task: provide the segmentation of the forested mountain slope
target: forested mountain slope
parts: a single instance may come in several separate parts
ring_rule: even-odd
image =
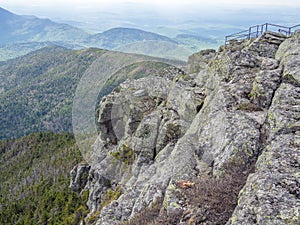
[[[101,90],[99,88],[99,100],[103,95],[108,93],[121,82],[128,78],[138,78],[154,74],[166,67],[171,66],[168,64],[183,65],[181,61],[173,61],[140,55],[121,53],[93,48],[81,50],[71,50],[61,47],[54,46],[41,49],[22,57],[7,61],[0,64],[0,139],[23,136],[32,132],[43,131],[52,131],[57,132],[68,131],[72,131],[72,126],[71,124],[73,99],[76,91],[77,85],[84,74],[89,71],[91,67],[102,67],[109,63],[120,62],[124,62],[129,59],[134,59],[136,62],[112,72],[107,82]],[[114,54],[108,59],[102,60],[106,55]]]

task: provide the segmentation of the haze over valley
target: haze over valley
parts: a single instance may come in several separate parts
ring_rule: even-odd
[[[187,61],[187,56],[202,49],[212,48],[216,49],[224,43],[224,36],[247,28],[252,25],[261,24],[266,22],[290,26],[295,25],[295,21],[300,20],[298,12],[300,6],[298,1],[287,1],[283,6],[280,2],[260,1],[245,2],[231,1],[195,1],[191,0],[183,2],[179,1],[129,1],[115,0],[110,2],[104,1],[94,1],[90,0],[84,3],[77,1],[39,1],[28,4],[20,0],[11,2],[1,0],[0,7],[5,8],[0,10],[0,16],[2,20],[2,34],[0,40],[0,60],[12,58],[52,44],[74,49],[93,47],[108,49],[117,49],[125,52],[145,54],[170,58],[171,54],[175,58]],[[150,41],[150,45],[152,40],[160,42],[155,47],[164,49],[165,55],[156,49],[148,50],[149,43],[139,43],[133,47],[131,43],[146,41]],[[4,21],[14,18],[14,23]],[[118,28],[121,33],[114,29]],[[3,10],[8,10],[11,14]],[[9,30],[12,35],[8,35]]]

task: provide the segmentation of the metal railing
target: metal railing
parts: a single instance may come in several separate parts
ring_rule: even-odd
[[[297,28],[300,28],[300,24],[290,27],[278,25],[277,24],[265,23],[265,24],[253,26],[249,27],[249,29],[226,36],[225,37],[225,45],[227,45],[231,41],[236,40],[238,41],[246,39],[256,38],[260,36],[266,31],[272,31],[282,33],[286,35],[287,36],[289,36],[294,33]]]

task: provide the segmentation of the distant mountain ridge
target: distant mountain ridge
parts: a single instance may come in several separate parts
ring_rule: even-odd
[[[54,22],[49,19],[42,19],[32,16],[17,15],[0,7],[0,28],[1,32],[0,39],[0,61],[3,61],[20,56],[43,47],[50,45],[57,45],[73,49],[81,49],[91,47],[102,48],[110,50],[118,49],[127,52],[132,52],[142,54],[149,54],[148,45],[144,46],[140,42],[154,41],[158,42],[164,50],[163,52],[155,49],[151,52],[151,56],[160,57],[173,58],[187,61],[187,56],[185,53],[183,56],[174,54],[174,49],[178,48],[185,48],[190,51],[188,55],[203,48],[211,47],[211,41],[190,36],[188,38],[172,38],[151,32],[133,28],[126,28],[120,27],[110,29],[101,33],[94,34],[90,34],[81,29],[72,26],[67,24],[63,24]],[[192,44],[189,44],[187,40],[192,40]],[[131,45],[137,43],[134,49]],[[130,45],[129,50],[127,49],[126,45]],[[214,42],[213,47],[218,46]]]
[[[80,43],[83,47],[88,46],[103,47],[111,50],[121,44],[129,44],[133,42],[147,40],[153,40],[170,42],[176,44],[177,42],[165,36],[154,33],[132,28],[113,28],[104,32],[90,35],[83,30],[66,24],[56,23],[48,19],[42,19],[32,16],[16,15],[0,7],[0,20],[1,18],[0,27],[2,32],[0,40],[0,44],[26,42],[42,42],[46,41],[55,42],[63,41],[61,42]]]
[[[89,34],[80,29],[66,24],[62,24],[56,23],[48,19],[41,19],[36,17],[30,16],[23,16],[14,14],[0,7],[0,18],[1,20],[0,25],[1,33],[0,44],[12,43],[19,42],[32,42],[37,41],[41,42],[48,41],[56,41],[73,42],[78,42],[83,40],[89,36]]]
[[[90,36],[87,40],[89,45],[90,44],[99,45],[99,44],[105,48],[112,49],[113,49],[120,46],[142,41],[162,41],[169,42],[174,44],[178,43],[174,40],[165,36],[160,35],[155,33],[133,28],[123,28],[119,27],[121,28],[115,28],[105,31],[102,33],[95,34]]]

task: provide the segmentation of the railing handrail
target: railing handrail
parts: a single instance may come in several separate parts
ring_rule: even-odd
[[[296,27],[300,27],[300,24],[298,24],[289,28],[293,28],[292,29]]]
[[[258,37],[264,33],[266,31],[271,30],[272,26],[274,28],[281,28],[277,30],[279,31],[278,32],[283,33],[287,36],[290,36],[293,32],[294,28],[299,27],[300,27],[300,24],[299,24],[289,27],[276,24],[268,23],[267,23],[259,25],[251,26],[246,30],[241,31],[230,35],[225,36],[225,45],[227,45],[227,43],[233,40],[238,40],[249,39],[253,37]],[[255,29],[255,31],[252,30]]]
[[[279,27],[284,28],[288,28],[289,30],[290,27],[280,25],[276,24],[268,23],[263,24],[266,25],[267,24],[269,26]]]

